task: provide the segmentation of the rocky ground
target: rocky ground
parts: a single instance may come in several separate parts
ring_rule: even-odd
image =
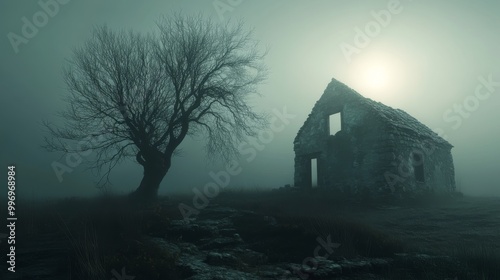
[[[202,280],[230,279],[384,279],[399,270],[425,270],[427,266],[435,266],[440,263],[451,268],[456,264],[447,257],[418,254],[413,255],[403,254],[396,255],[392,258],[360,258],[348,259],[340,257],[313,257],[316,246],[321,249],[323,255],[341,245],[325,238],[325,243],[312,247],[310,256],[304,256],[303,262],[291,262],[275,260],[262,251],[272,252],[277,248],[273,248],[274,239],[280,239],[280,233],[285,230],[292,231],[297,230],[281,224],[273,217],[265,216],[249,211],[239,211],[232,208],[212,206],[203,211],[197,219],[187,220],[172,220],[168,229],[164,232],[153,232],[149,235],[144,235],[133,244],[138,247],[156,247],[175,260],[175,266],[179,279]],[[16,274],[6,274],[7,279],[68,279],[67,276],[59,276],[64,270],[64,264],[68,259],[68,248],[72,247],[65,235],[57,235],[55,230],[53,234],[44,234],[28,240],[17,253],[18,264]],[[124,268],[123,272],[119,269],[114,271],[122,279],[145,279],[138,275],[133,275]],[[247,236],[254,233],[247,228],[265,229],[268,240],[262,240],[260,236]],[[290,249],[301,244],[289,242]],[[262,249],[257,252],[255,248]]]
[[[80,216],[71,214],[73,222],[49,224],[44,223],[44,230],[38,229],[27,238],[21,238],[18,248],[16,274],[4,273],[3,279],[77,279],[150,280],[171,279],[212,280],[221,279],[495,279],[487,276],[482,276],[459,260],[446,254],[428,253],[406,250],[373,254],[369,257],[359,253],[345,254],[348,240],[353,239],[355,243],[363,243],[359,239],[349,236],[342,238],[309,229],[305,223],[292,222],[279,216],[270,216],[262,211],[249,210],[245,207],[238,208],[222,204],[212,203],[193,219],[167,218],[161,212],[151,221],[145,216],[138,216],[144,223],[144,230],[137,234],[126,233],[122,226],[130,221],[117,222],[105,217],[100,221],[93,221],[96,237],[81,231],[80,226],[85,224]],[[111,239],[105,239],[102,227],[119,228],[120,234],[110,233]],[[177,210],[177,202],[166,201],[162,207]],[[114,240],[117,246],[110,249],[103,246]],[[84,240],[71,235],[71,231],[76,229]],[[6,242],[0,244],[1,251],[6,250]],[[2,273],[7,270],[3,261]],[[78,275],[84,270],[87,276]]]
[[[263,251],[273,252],[273,238],[280,238],[279,234],[287,225],[282,225],[273,217],[263,216],[251,211],[238,211],[232,208],[213,206],[204,210],[202,214],[195,220],[172,220],[170,229],[162,236],[144,237],[144,242],[152,243],[179,257],[176,265],[182,273],[182,278],[194,280],[223,279],[387,279],[393,275],[400,274],[404,271],[408,272],[407,279],[430,273],[425,271],[434,266],[440,265],[449,268],[448,275],[442,275],[442,279],[453,279],[453,272],[458,264],[450,258],[445,256],[431,256],[423,254],[398,254],[391,258],[359,258],[348,259],[341,257],[314,257],[314,250],[318,247],[323,255],[343,244],[334,243],[326,238],[315,247],[311,247],[311,256],[304,256],[303,262],[289,262],[274,260]],[[270,240],[264,240],[246,235],[252,232],[241,232],[239,229],[249,225],[255,228],[263,229]],[[292,242],[288,244],[290,249],[299,245]],[[272,232],[278,234],[273,237]],[[415,271],[421,271],[415,275]]]

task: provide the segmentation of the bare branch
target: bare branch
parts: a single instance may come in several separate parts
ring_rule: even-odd
[[[248,103],[248,99],[268,74],[262,62],[266,52],[260,52],[258,44],[251,39],[253,33],[244,31],[243,23],[219,25],[201,16],[188,17],[176,15],[162,18],[157,23],[158,31],[154,34],[141,34],[134,32],[113,32],[105,26],[96,28],[92,37],[81,47],[75,50],[64,75],[69,94],[67,99],[68,107],[60,114],[65,124],[57,128],[48,122],[44,123],[51,137],[47,137],[44,147],[49,150],[67,153],[82,152],[81,147],[71,148],[70,142],[85,142],[85,151],[92,150],[96,152],[90,165],[99,172],[104,171],[103,177],[107,180],[112,169],[123,159],[132,158],[143,166],[148,166],[153,162],[160,160],[161,164],[170,163],[170,159],[187,135],[203,134],[207,137],[206,150],[211,158],[221,158],[227,160],[236,153],[237,143],[267,124],[263,116],[254,112]]]

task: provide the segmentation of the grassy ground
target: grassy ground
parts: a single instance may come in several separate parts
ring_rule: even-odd
[[[470,269],[477,272],[477,279],[500,279],[500,198],[483,198],[443,195],[424,195],[419,197],[391,200],[380,200],[346,197],[341,194],[316,190],[306,192],[229,191],[222,194],[213,202],[263,213],[297,221],[321,236],[331,234],[335,241],[346,246],[338,252],[343,256],[366,256],[370,257],[387,256],[399,252],[416,252],[451,256],[459,260],[463,268]]]
[[[445,197],[427,197],[386,201],[352,198],[319,190],[307,192],[277,191],[255,191],[226,191],[210,201],[211,205],[218,205],[256,212],[278,221],[279,225],[271,231],[253,220],[236,220],[236,227],[244,241],[255,244],[253,250],[267,253],[270,262],[301,262],[304,258],[312,256],[318,237],[330,237],[332,241],[341,244],[331,257],[391,257],[394,253],[417,252],[452,256],[461,262],[461,271],[457,271],[457,279],[500,279],[500,198]],[[90,199],[67,199],[49,203],[19,202],[19,224],[16,230],[20,240],[27,240],[54,233],[67,244],[69,255],[62,258],[59,270],[74,279],[110,279],[112,270],[120,271],[125,266],[131,275],[139,275],[145,279],[181,279],[174,265],[177,256],[166,255],[161,251],[138,242],[142,234],[161,235],[172,219],[183,219],[177,207],[179,202],[191,203],[192,197],[180,197],[161,198],[160,203],[144,208],[133,208],[124,197],[106,197]],[[397,280],[402,275],[392,271],[388,277]],[[6,251],[6,242],[0,244],[1,251]],[[424,269],[444,270],[457,268],[436,268],[422,268]],[[473,271],[475,276],[466,275],[464,271]],[[420,279],[439,279],[430,277]]]

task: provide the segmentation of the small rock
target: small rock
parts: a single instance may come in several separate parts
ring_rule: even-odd
[[[189,242],[196,241],[202,238],[213,237],[218,234],[218,230],[216,226],[210,225],[200,225],[196,223],[178,222],[172,221],[165,235],[166,238],[170,240],[180,240]]]
[[[205,244],[199,247],[204,250],[219,249],[234,246],[236,246],[244,242],[240,239],[242,238],[226,237],[217,237],[219,238],[214,238],[209,240],[206,244]]]
[[[342,271],[345,273],[349,272],[350,273],[354,273],[370,271],[372,267],[371,263],[365,260],[343,260],[338,264],[342,267]]]
[[[211,265],[226,266],[235,267],[233,266],[238,266],[240,263],[236,257],[228,253],[223,253],[209,252],[206,258],[206,263]]]
[[[179,243],[178,245],[182,252],[182,253],[189,254],[193,255],[198,254],[200,253],[196,245],[192,243]]]
[[[252,266],[265,264],[268,262],[268,258],[265,254],[251,250],[251,249],[236,248],[236,249],[231,250],[230,253],[237,257],[239,259],[244,263]]]
[[[146,245],[150,245],[154,246],[158,248],[170,256],[177,256],[179,255],[181,251],[179,247],[175,244],[168,242],[162,238],[153,237],[143,236],[141,241]]]
[[[219,229],[219,233],[221,236],[228,237],[235,236],[233,235],[237,233],[237,230],[234,228],[226,228],[222,229]]]

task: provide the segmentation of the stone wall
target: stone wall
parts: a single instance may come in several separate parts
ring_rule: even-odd
[[[317,158],[317,168],[318,186],[338,188],[343,191],[356,193],[367,192],[405,192],[423,190],[451,191],[455,189],[453,162],[451,155],[452,146],[415,119],[401,110],[397,110],[363,97],[343,84],[334,80],[327,88],[322,96],[316,103],[294,141],[295,161],[295,186],[311,187],[311,159]],[[329,115],[340,112],[342,129],[334,135],[329,134]],[[420,174],[424,178],[417,178]],[[418,179],[423,179],[421,183]]]

